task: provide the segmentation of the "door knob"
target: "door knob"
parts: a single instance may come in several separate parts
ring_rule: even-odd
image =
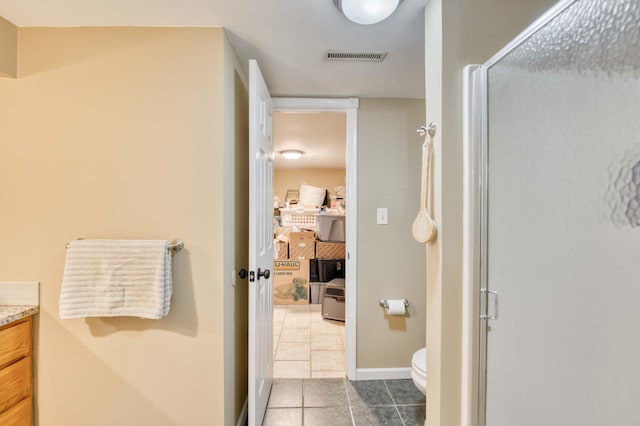
[[[246,269],[242,268],[238,273],[239,277],[242,279],[243,279],[247,278],[248,274],[248,271]]]
[[[259,267],[258,269],[258,278],[259,280],[262,276],[263,277],[267,280],[270,276],[270,271],[269,269],[261,270]]]

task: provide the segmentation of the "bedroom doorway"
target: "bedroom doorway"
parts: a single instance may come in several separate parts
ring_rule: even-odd
[[[305,238],[301,244],[291,241],[289,245],[275,242],[280,251],[274,257],[274,348],[274,378],[355,377],[355,355],[356,225],[356,132],[358,99],[325,99],[275,98],[274,103],[274,223],[277,238],[288,242],[289,232],[293,231],[292,238],[300,236]],[[281,297],[299,296],[297,301],[278,303],[278,268],[289,268],[288,260],[305,266],[300,273],[309,284],[298,296],[282,286]],[[305,206],[297,203],[302,183],[323,191],[324,199]],[[333,225],[329,236],[322,225],[320,230],[315,224],[315,214],[327,213],[317,221],[340,219],[344,222],[342,236]],[[288,161],[281,153],[286,150],[303,151],[302,158]],[[313,234],[311,243],[305,239]],[[327,301],[324,311],[322,301]],[[304,253],[298,253],[301,246]],[[277,234],[287,233],[284,237]]]

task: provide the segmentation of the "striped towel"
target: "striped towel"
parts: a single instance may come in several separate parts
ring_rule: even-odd
[[[171,254],[166,240],[75,240],[70,242],[67,250],[65,266],[59,302],[59,314],[61,319],[88,317],[133,316],[152,319],[159,319],[168,314],[172,292]]]

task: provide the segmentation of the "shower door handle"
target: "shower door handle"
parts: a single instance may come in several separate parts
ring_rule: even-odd
[[[479,319],[493,320],[497,320],[498,318],[499,295],[497,291],[490,290],[485,288],[480,288],[481,297],[485,295],[485,305],[487,309],[486,314],[481,314]],[[493,314],[489,314],[489,300],[490,296],[494,296],[493,301]]]

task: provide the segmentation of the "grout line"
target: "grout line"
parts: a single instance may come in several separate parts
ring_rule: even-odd
[[[313,363],[312,338],[311,331],[310,316],[310,312],[309,312],[307,320],[309,321],[309,374],[310,378],[313,378]]]
[[[396,405],[394,405],[394,407],[397,413],[400,418],[401,422],[402,422],[403,426],[406,426],[406,423],[405,423],[403,418],[400,412],[399,411],[398,406]]]
[[[349,390],[347,384],[348,380],[347,378],[343,378],[343,383],[345,387],[345,390],[347,398],[349,411],[351,417],[352,425],[356,426],[355,425],[355,418],[353,413],[353,409],[351,401],[349,394]]]
[[[392,393],[390,390],[390,389],[387,384],[387,380],[385,379],[383,379],[383,382],[388,393],[391,398],[392,402],[392,405],[396,406],[396,403]]]
[[[302,424],[303,426],[304,424],[304,416],[305,410],[304,395],[305,383],[305,379],[302,379],[301,382],[301,389],[302,393],[301,398]]]
[[[388,388],[387,380],[383,380],[385,387],[391,398],[394,407],[403,425],[403,426],[407,426],[406,425],[402,416],[400,412],[399,411],[398,406],[396,402],[392,392],[391,393],[389,386]]]

